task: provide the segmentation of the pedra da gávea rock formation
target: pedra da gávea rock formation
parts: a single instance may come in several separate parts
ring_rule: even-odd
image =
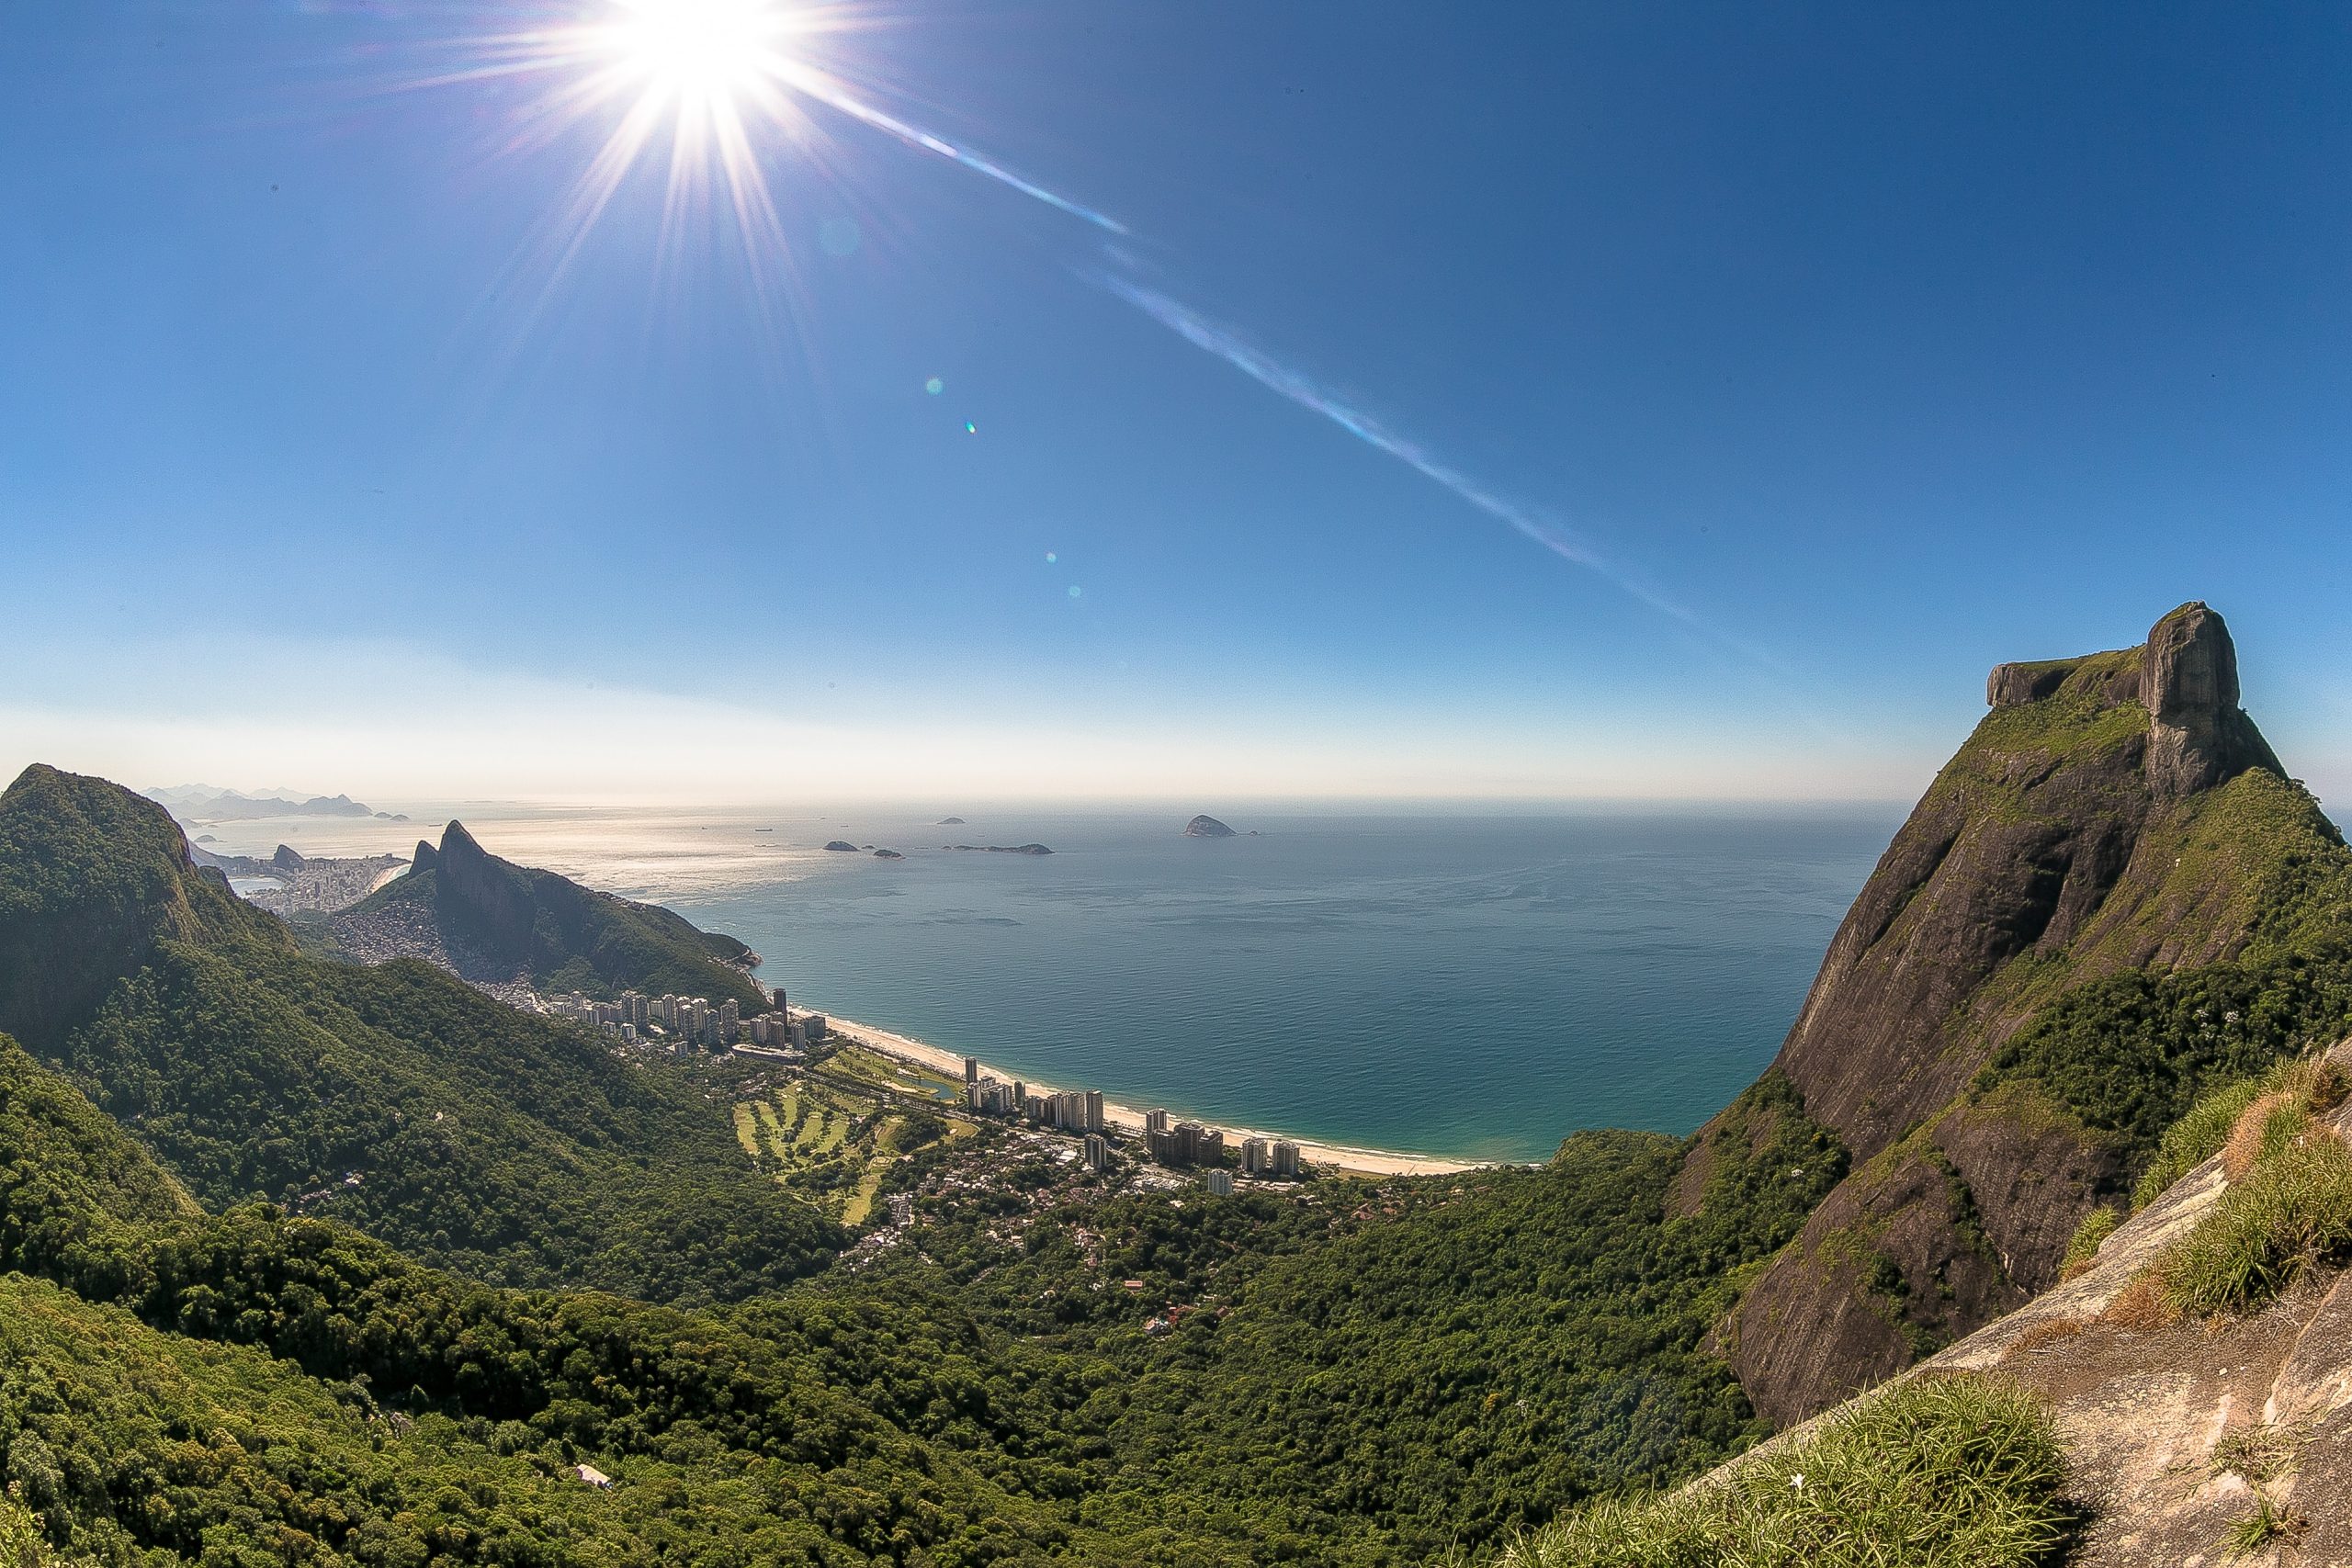
[[[1844,920],[1773,1068],[1847,1147],[1851,1171],[1750,1289],[1713,1337],[1758,1409],[1780,1424],[1812,1415],[2012,1309],[2053,1282],[2074,1225],[2125,1176],[2116,1138],[2090,1129],[2021,1085],[1989,1083],[1988,1062],[2059,996],[2124,970],[2182,970],[2236,956],[2253,934],[2273,880],[2311,855],[2342,852],[2340,837],[2280,764],[2241,706],[2235,652],[2221,615],[2194,602],[2162,618],[2141,648],[1994,669],[1986,689],[1992,710],[1917,803]],[[1689,1176],[1704,1170],[1719,1131],[1711,1124],[1693,1148]]]

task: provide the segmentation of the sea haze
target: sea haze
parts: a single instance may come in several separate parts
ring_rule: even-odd
[[[1189,840],[1170,815],[973,814],[961,829],[876,818],[836,823],[841,838],[904,851],[899,863],[802,848],[814,835],[777,821],[792,876],[729,889],[671,890],[674,908],[750,942],[796,998],[1064,1086],[1099,1086],[1116,1100],[1354,1145],[1479,1158],[1542,1159],[1567,1131],[1601,1124],[1689,1132],[1754,1077],[1777,1050],[1841,915],[1866,878],[1897,817],[1892,809],[1776,816],[1600,812],[1540,817],[1237,815],[1261,836]],[[941,852],[941,843],[1021,844],[1049,844],[1052,857]]]

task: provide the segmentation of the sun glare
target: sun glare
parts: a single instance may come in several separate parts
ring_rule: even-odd
[[[792,189],[842,178],[842,153],[807,111],[819,107],[929,157],[941,158],[1114,234],[1125,227],[956,143],[883,110],[825,62],[829,41],[871,24],[852,0],[536,0],[566,18],[529,28],[457,40],[453,67],[416,80],[418,87],[528,79],[535,89],[516,106],[504,152],[542,149],[578,130],[597,128],[603,136],[574,182],[567,202],[549,217],[538,239],[550,291],[639,171],[666,156],[668,170],[660,199],[662,245],[667,256],[713,211],[727,212],[766,298],[792,268],[783,188],[771,185],[772,173],[790,169]]]
[[[619,16],[607,24],[603,41],[615,67],[629,78],[640,92],[659,96],[682,113],[729,117],[740,111],[746,97],[762,92],[773,82],[782,62],[781,39],[788,30],[786,15],[770,0],[618,0]]]

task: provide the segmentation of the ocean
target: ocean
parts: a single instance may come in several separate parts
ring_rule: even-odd
[[[1698,1125],[1764,1068],[1792,1020],[1830,937],[1893,830],[1896,814],[1882,811],[1766,816],[1610,812],[1537,816],[1248,815],[1259,837],[1186,840],[1180,817],[1062,813],[974,818],[962,829],[883,818],[837,823],[850,841],[901,850],[903,862],[820,851],[789,880],[673,898],[688,918],[742,938],[764,956],[762,977],[802,1001],[1066,1087],[1098,1087],[1120,1101],[1352,1145],[1476,1159],[1542,1159],[1576,1128],[1623,1125],[1681,1134]],[[942,843],[1022,844],[1050,845],[1051,857],[942,852]]]
[[[1592,808],[1518,815],[1266,809],[1232,813],[1233,840],[1185,839],[1186,811],[972,811],[962,827],[879,811],[680,814],[534,810],[490,804],[460,812],[491,851],[668,907],[748,942],[764,957],[760,977],[807,1004],[1066,1087],[1100,1087],[1112,1100],[1335,1143],[1471,1159],[1540,1160],[1570,1131],[1600,1125],[1688,1133],[1754,1077],[1778,1050],[1834,930],[1901,818],[1899,807],[1726,811]],[[430,829],[419,823],[327,828],[305,852],[368,852]],[[943,844],[1049,845],[1049,857],[951,852]],[[901,851],[897,862],[821,849],[832,838]],[[277,825],[236,826],[262,854],[288,833]]]

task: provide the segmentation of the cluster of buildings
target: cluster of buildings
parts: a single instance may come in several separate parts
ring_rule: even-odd
[[[1146,1113],[1144,1134],[1146,1145],[1155,1161],[1167,1166],[1222,1166],[1225,1154],[1224,1133],[1190,1121],[1171,1123],[1169,1111],[1155,1109]]]
[[[1290,1140],[1252,1137],[1242,1140],[1239,1151],[1242,1173],[1262,1179],[1296,1179],[1301,1173],[1299,1146]]]
[[[1085,1134],[1084,1159],[1089,1170],[1107,1170],[1111,1157],[1102,1095],[1098,1089],[1033,1094],[1023,1081],[1006,1082],[982,1071],[976,1057],[965,1057],[965,1107],[975,1113],[1023,1120],[1035,1126]],[[1227,1146],[1224,1132],[1194,1122],[1173,1122],[1166,1110],[1152,1110],[1146,1114],[1143,1139],[1151,1158],[1164,1167],[1204,1167],[1204,1185],[1214,1193],[1230,1193],[1233,1175],[1226,1168]],[[1295,1142],[1254,1137],[1243,1140],[1238,1149],[1241,1175],[1264,1179],[1296,1179],[1301,1174],[1300,1150]]]
[[[728,998],[714,1006],[706,998],[665,994],[655,998],[630,988],[612,1001],[594,1001],[577,992],[548,998],[545,1005],[550,1013],[616,1035],[626,1043],[664,1043],[681,1050],[695,1047],[719,1052],[744,1044],[800,1053],[827,1039],[829,1025],[822,1014],[805,1014],[796,1020],[786,1013],[784,990],[775,990],[773,1010],[744,1018],[739,1001]]]
[[[1155,1110],[1146,1113],[1144,1136],[1154,1159],[1164,1165],[1222,1167],[1226,1149],[1224,1132],[1191,1122],[1171,1122],[1169,1111]],[[1258,1179],[1296,1179],[1301,1174],[1299,1145],[1289,1140],[1251,1137],[1242,1140],[1238,1149],[1240,1174]]]
[[[1032,1094],[1022,1081],[1008,1082],[982,1073],[976,1058],[965,1057],[965,1097],[967,1109],[978,1113],[1018,1118],[1038,1127],[1090,1134],[1101,1134],[1107,1130],[1102,1097],[1100,1090],[1079,1090]]]

